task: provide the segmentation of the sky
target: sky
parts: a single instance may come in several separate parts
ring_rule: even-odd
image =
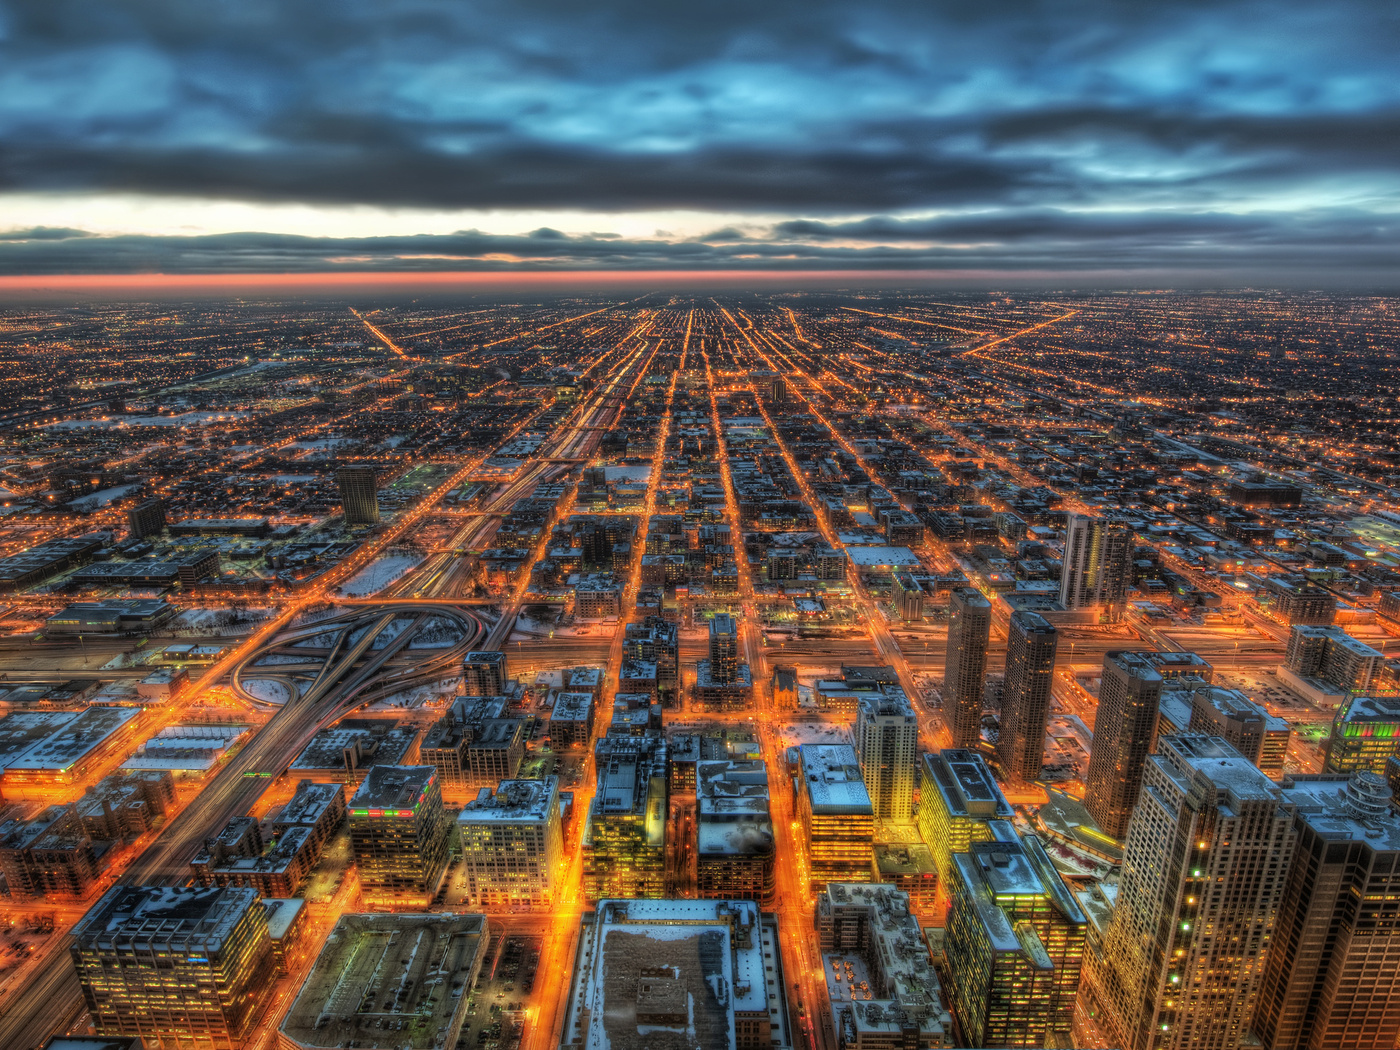
[[[667,3],[626,0],[0,0],[0,281],[62,275],[586,271],[914,273],[975,283],[1184,283],[1393,289],[1400,273],[1400,9],[1394,0],[1271,1],[1266,3],[1048,0],[762,0]]]

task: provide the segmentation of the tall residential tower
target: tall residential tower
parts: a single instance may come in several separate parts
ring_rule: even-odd
[[[986,660],[991,620],[991,604],[981,593],[971,588],[958,588],[952,591],[947,642],[943,705],[950,718],[954,747],[975,750],[980,740],[980,735]]]
[[[1010,618],[1002,710],[997,752],[1007,774],[1029,782],[1039,778],[1043,761],[1045,735],[1048,718],[1058,637],[1054,626],[1034,612],[1018,610]]]

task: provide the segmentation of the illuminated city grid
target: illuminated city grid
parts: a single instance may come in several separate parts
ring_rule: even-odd
[[[497,300],[134,303],[0,311],[0,864],[7,892],[0,958],[0,1047],[38,1047],[51,1035],[142,1036],[148,1049],[359,1045],[509,1049],[721,1047],[1393,1048],[1400,1034],[1397,787],[1400,783],[1400,314],[1393,299],[1300,294],[942,295],[827,292]]]

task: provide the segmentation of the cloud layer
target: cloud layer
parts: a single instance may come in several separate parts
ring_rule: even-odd
[[[762,267],[1068,269],[1140,267],[1381,275],[1396,268],[1395,216],[1400,199],[1400,80],[1392,70],[1400,41],[1400,7],[1381,0],[1139,3],[789,2],[691,4],[353,0],[330,6],[304,0],[0,0],[0,193],[122,194],[367,208],[752,214],[754,221],[706,238],[460,234],[426,237],[288,237],[273,231],[193,237],[82,236],[57,218],[46,230],[0,234],[0,272],[337,268],[356,258],[366,267]]]

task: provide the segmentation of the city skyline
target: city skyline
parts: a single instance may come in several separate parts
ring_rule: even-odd
[[[567,4],[552,0],[0,0],[0,1050],[1400,1050],[1400,77],[1400,7],[1380,0],[1032,0],[1003,5],[905,0]]]

